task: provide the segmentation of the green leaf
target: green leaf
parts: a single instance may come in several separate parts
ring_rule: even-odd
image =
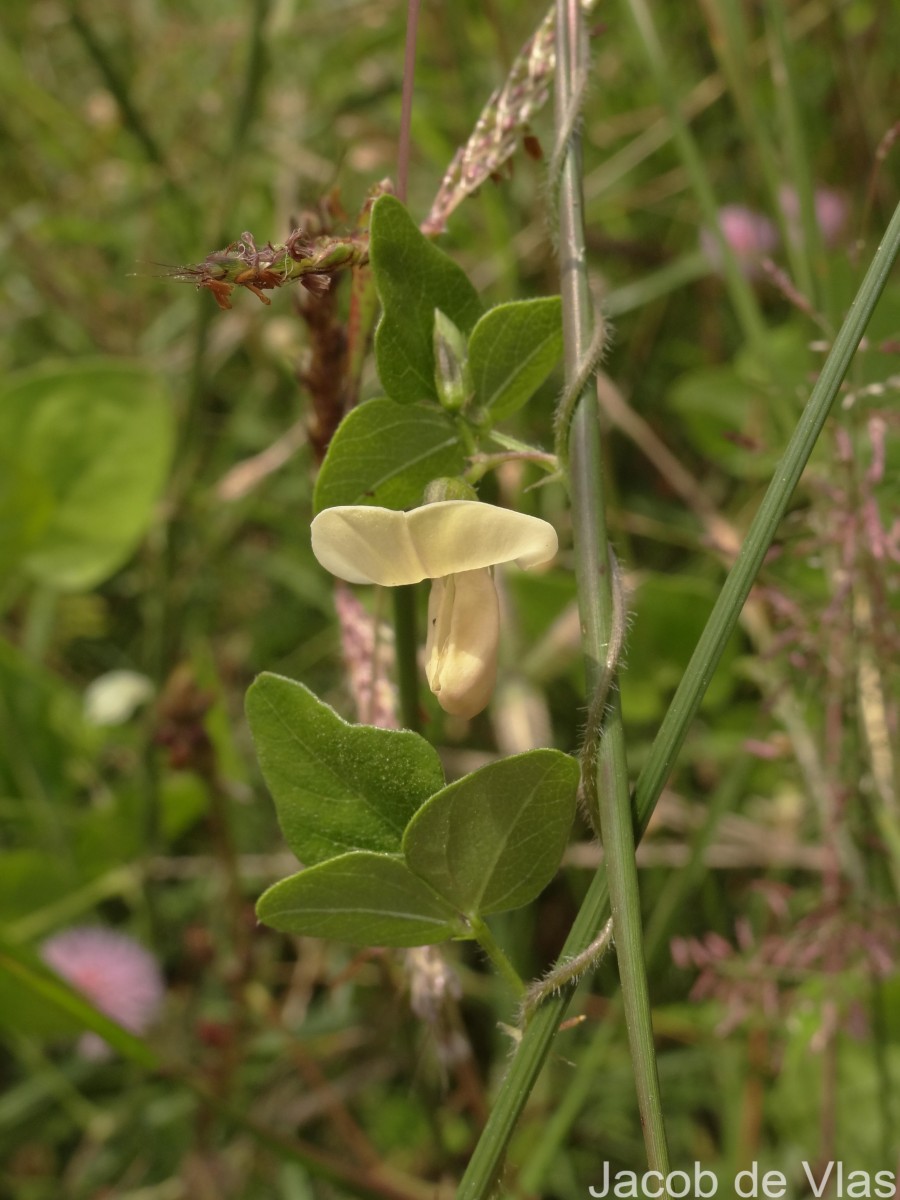
[[[782,325],[767,329],[765,337],[765,360],[748,345],[739,351],[734,360],[736,374],[773,403],[779,402],[793,418],[799,406],[808,394],[810,374],[817,364],[811,349],[806,321],[792,320]]]
[[[124,564],[146,529],[167,474],[173,442],[173,406],[158,375],[138,365],[104,360],[94,360],[40,369],[17,377],[0,392],[0,445],[27,465],[29,474],[15,477],[11,486],[25,489],[23,495],[46,507],[23,565],[31,575],[61,590],[85,590],[95,586]],[[26,501],[4,494],[2,508],[14,511]]]
[[[477,403],[489,410],[495,419],[506,417],[523,405],[544,381],[560,359],[563,347],[560,297],[548,297],[502,304],[492,309],[479,320],[471,335],[468,362]]]
[[[370,261],[383,313],[375,335],[375,355],[381,384],[390,398],[399,403],[412,403],[428,399],[437,400],[433,335],[435,308],[445,313],[463,333],[469,334],[483,310],[474,288],[463,271],[421,233],[402,204],[394,197],[387,195],[378,198],[372,210],[370,233]]]
[[[764,478],[771,472],[775,452],[770,444],[771,432],[767,409],[759,405],[756,390],[739,377],[732,363],[724,366],[702,367],[682,375],[669,391],[668,405],[679,418],[681,428],[694,447],[708,459],[738,478],[755,479]]]
[[[420,405],[405,406],[386,399],[373,399],[352,410],[341,423],[332,441],[318,476],[314,497],[315,512],[336,505],[372,504],[401,510],[421,502],[423,489],[435,477],[460,474],[464,468],[465,458],[452,420],[441,411]]]
[[[717,595],[717,589],[712,582],[683,575],[647,572],[629,599],[631,631],[626,666],[619,678],[622,706],[628,721],[639,723],[657,722],[661,717],[672,694],[679,683]],[[740,648],[739,638],[732,637],[725,649],[721,669],[711,680],[704,699],[704,709],[714,709],[732,700],[741,679],[735,677],[733,665]]]
[[[742,349],[730,364],[698,368],[682,375],[669,392],[669,404],[679,417],[686,436],[702,454],[738,478],[753,480],[769,476],[777,460],[779,448],[790,431],[799,406],[809,391],[809,374],[813,364],[805,327],[790,323],[767,331],[764,340],[765,353],[761,355],[757,347]]]
[[[44,906],[50,906],[62,900],[73,888],[73,872],[68,863],[64,868],[56,855],[33,847],[0,852],[0,928],[6,929],[21,918],[26,918]]]
[[[573,820],[579,775],[578,762],[557,750],[543,749],[508,758],[483,768],[446,787],[425,804],[412,819],[403,838],[403,850],[409,867],[455,908],[471,917],[524,906],[540,893],[557,871]]]
[[[354,849],[392,853],[399,851],[405,826],[423,802],[445,783],[437,752],[416,733],[348,724],[303,685],[268,672],[258,677],[247,693],[247,713],[263,775],[275,801],[279,821],[287,843],[301,861],[310,865]]]
[[[275,929],[303,935],[330,938],[361,945],[407,947],[433,943],[467,935],[467,927],[455,910],[415,876],[399,857],[360,851],[333,858],[276,883],[263,894],[257,905],[258,918]]]
[[[0,576],[15,569],[40,540],[51,518],[54,507],[53,498],[44,482],[28,466],[9,452],[15,448],[8,445],[0,449]]]

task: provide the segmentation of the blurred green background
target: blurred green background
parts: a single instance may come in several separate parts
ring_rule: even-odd
[[[399,0],[5,1],[0,19],[0,369],[0,1194],[19,1200],[452,1195],[508,1055],[509,996],[467,946],[441,948],[457,990],[433,959],[287,939],[254,924],[253,901],[289,865],[242,717],[245,687],[264,668],[299,678],[353,720],[330,581],[312,559],[307,531],[316,463],[303,437],[310,335],[289,287],[272,293],[270,308],[241,291],[229,312],[172,274],[251,231],[259,243],[281,241],[337,188],[350,226],[372,183],[395,174],[406,13]],[[900,287],[895,276],[694,730],[641,853],[654,1012],[673,1166],[703,1161],[727,1180],[754,1160],[788,1175],[791,1197],[808,1194],[801,1161],[893,1170],[898,1160],[900,814],[896,794]],[[605,367],[611,522],[633,613],[622,689],[632,772],[637,772],[739,541],[897,198],[896,20],[874,1],[654,4],[664,56],[661,78],[696,139],[678,140],[629,3],[598,4],[591,14],[592,72],[584,110],[584,184],[593,281],[614,326]],[[558,524],[564,551],[549,574],[508,576],[504,683],[490,714],[465,727],[428,708],[428,730],[452,774],[541,740],[573,752],[585,712],[565,499],[559,484],[525,494],[538,472],[518,465],[486,484],[486,497],[530,506]],[[505,1195],[576,1198],[611,1168],[642,1170],[643,1148],[610,962],[573,1005],[586,1020],[561,1035],[512,1147]],[[544,13],[539,4],[425,3],[420,19],[409,209],[424,220],[449,161]],[[84,924],[118,930],[153,952],[166,994],[145,1039],[164,1067],[147,1066],[134,1039],[92,1059],[37,964],[44,939]],[[522,152],[453,214],[442,242],[490,303],[558,291],[546,166]],[[565,870],[532,910],[497,920],[495,930],[526,977],[543,972],[557,953],[599,853],[580,827]],[[548,448],[558,377],[507,428]],[[739,262],[729,279],[709,230],[710,197]],[[128,976],[93,983],[113,1017]],[[530,126],[548,156],[554,135],[549,105]],[[289,435],[283,466],[267,471],[254,458]],[[417,986],[437,998],[413,1011]],[[379,392],[370,366],[363,395]]]

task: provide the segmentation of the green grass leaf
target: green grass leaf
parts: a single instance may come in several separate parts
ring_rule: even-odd
[[[275,801],[279,821],[288,845],[301,861],[310,865],[355,849],[391,853],[399,851],[405,826],[422,803],[444,785],[442,767],[434,748],[415,733],[348,724],[303,685],[268,672],[258,677],[247,693],[247,713],[263,775]]]
[[[460,474],[464,468],[465,458],[452,421],[441,411],[419,405],[399,405],[388,399],[373,399],[354,409],[345,417],[333,438],[317,479],[314,497],[315,512],[331,506],[369,504],[401,509],[420,503],[425,485],[438,476]]]
[[[399,857],[363,851],[338,856],[272,885],[261,897],[256,908],[259,919],[274,928],[297,934],[335,939],[361,945],[407,947],[429,944],[468,934],[466,926],[454,909],[419,879]]]
[[[410,868],[459,911],[473,917],[520,907],[535,898],[548,884],[558,868],[572,824],[579,774],[577,761],[556,750],[542,749],[504,759],[481,769],[444,788],[417,812],[403,837],[403,850]]]
[[[419,230],[402,204],[394,197],[387,195],[378,198],[372,210],[370,233],[370,260],[383,314],[375,335],[375,353],[380,382],[390,398],[399,403],[413,403],[428,399],[437,400],[433,336],[435,308],[445,313],[464,334],[471,331],[483,311],[475,289],[459,266],[435,246]]]
[[[526,403],[558,363],[563,349],[560,297],[546,297],[503,304],[492,309],[479,320],[471,335],[468,360],[477,403],[489,409],[494,419],[506,417]]]

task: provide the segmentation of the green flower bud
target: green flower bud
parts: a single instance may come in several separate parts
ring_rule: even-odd
[[[439,309],[435,309],[433,334],[435,362],[435,382],[440,402],[448,411],[457,412],[464,408],[471,398],[473,393],[467,362],[467,345],[465,337],[453,322]]]
[[[459,477],[440,477],[431,481],[423,491],[423,504],[429,504],[443,501],[456,500],[477,501],[477,492],[467,481]]]

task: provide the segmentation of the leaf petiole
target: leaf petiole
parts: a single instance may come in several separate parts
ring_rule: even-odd
[[[498,972],[506,981],[519,1001],[524,1000],[526,993],[526,986],[506,955],[494,938],[487,924],[478,917],[471,916],[467,919],[471,929],[472,935],[487,955]]]

